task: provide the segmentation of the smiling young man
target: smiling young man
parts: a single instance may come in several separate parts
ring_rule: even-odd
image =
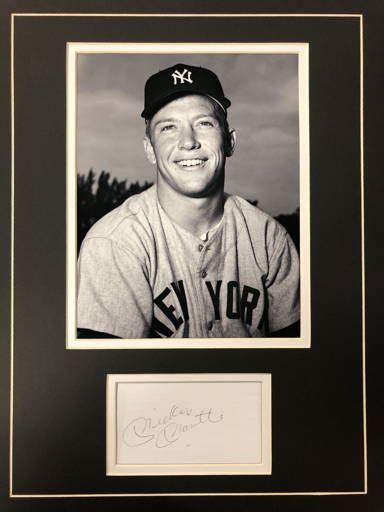
[[[122,338],[177,337],[209,338],[297,336],[300,316],[299,295],[299,261],[294,245],[284,228],[268,215],[237,196],[225,194],[224,187],[226,158],[231,156],[235,147],[235,132],[228,127],[227,110],[231,103],[225,96],[218,78],[212,71],[200,67],[178,64],[149,77],[145,87],[145,107],[142,115],[146,123],[144,146],[148,160],[156,167],[156,184],[146,191],[130,198],[95,224],[86,236],[80,251],[78,281],[78,325],[80,337],[118,337]]]

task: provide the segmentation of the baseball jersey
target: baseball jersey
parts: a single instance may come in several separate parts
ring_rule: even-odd
[[[300,319],[299,294],[299,260],[294,244],[284,228],[270,216],[236,195],[226,195],[222,220],[204,241],[173,222],[159,204],[155,186],[129,199],[98,221],[91,229],[82,243],[78,263],[78,294],[77,315],[78,327],[107,333],[123,338],[189,337],[193,338],[262,337],[288,326]]]

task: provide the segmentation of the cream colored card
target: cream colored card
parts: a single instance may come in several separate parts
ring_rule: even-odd
[[[108,375],[107,384],[107,475],[170,474],[271,474],[271,376],[267,374],[193,374]]]

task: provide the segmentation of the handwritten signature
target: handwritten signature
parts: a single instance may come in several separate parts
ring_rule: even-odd
[[[183,407],[173,404],[168,413],[164,416],[140,416],[135,418],[127,425],[123,431],[123,442],[130,447],[138,447],[152,442],[158,448],[164,448],[178,441],[187,433],[193,429],[202,425],[208,425],[222,422],[224,418],[223,413],[216,412],[211,406],[210,408],[193,410],[193,408]]]

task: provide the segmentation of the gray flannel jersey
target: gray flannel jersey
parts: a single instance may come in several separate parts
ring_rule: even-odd
[[[299,263],[296,249],[286,230],[271,217],[238,196],[226,195],[223,219],[205,242],[171,221],[157,201],[156,185],[144,192],[132,197],[98,221],[88,233],[81,247],[78,264],[78,294],[77,315],[78,327],[107,333],[123,338],[184,337],[200,338],[243,337],[263,337],[292,324],[300,319],[299,290]]]

